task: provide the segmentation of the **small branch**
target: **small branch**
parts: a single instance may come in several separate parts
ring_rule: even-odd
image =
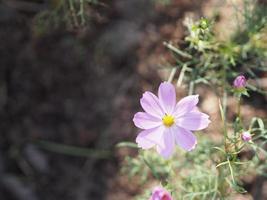
[[[184,64],[180,73],[179,77],[177,81],[177,87],[181,86],[185,73],[186,69],[187,69],[187,65],[185,64]]]
[[[163,42],[163,46],[164,44],[165,46],[179,55],[183,57],[191,59],[193,57],[191,55],[186,53],[175,47],[171,44],[166,42]]]
[[[173,80],[175,74],[177,70],[176,66],[175,68],[174,66],[171,71],[170,75],[168,79],[168,81],[170,84]]]
[[[75,8],[73,2],[73,0],[69,0],[69,4],[71,15],[73,19],[74,26],[76,27],[80,26],[79,25],[77,17]]]

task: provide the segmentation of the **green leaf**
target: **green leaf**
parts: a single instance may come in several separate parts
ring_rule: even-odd
[[[121,147],[127,147],[134,148],[138,148],[137,144],[132,142],[121,142],[117,144],[116,143],[116,147],[120,148]]]

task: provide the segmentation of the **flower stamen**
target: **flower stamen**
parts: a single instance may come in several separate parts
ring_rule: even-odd
[[[174,123],[174,117],[170,115],[168,115],[166,114],[162,119],[164,125],[168,127],[172,126]]]

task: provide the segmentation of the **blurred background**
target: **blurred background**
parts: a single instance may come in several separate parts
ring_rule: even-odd
[[[143,190],[120,173],[120,167],[125,155],[133,155],[137,152],[126,149],[118,149],[114,146],[121,141],[134,141],[137,131],[132,122],[133,114],[140,109],[139,98],[144,90],[155,91],[162,80],[166,80],[170,72],[163,67],[174,62],[170,53],[163,44],[164,41],[180,42],[184,38],[186,29],[183,24],[185,17],[217,16],[218,22],[216,28],[222,38],[227,37],[235,25],[231,19],[236,8],[243,1],[203,0],[0,0],[0,7],[0,163],[0,200],[81,200],[100,199],[117,200],[134,199],[132,198]],[[260,194],[257,199],[264,199],[263,193],[267,188],[266,179],[254,177],[250,181],[252,194]],[[266,117],[266,98],[260,98],[256,108],[247,104],[247,114],[251,116],[256,115]],[[203,109],[211,114],[218,111],[211,99],[216,100],[215,94],[209,94],[204,90],[200,90],[200,94],[210,95],[209,101],[202,103]],[[266,1],[259,1],[264,6]]]

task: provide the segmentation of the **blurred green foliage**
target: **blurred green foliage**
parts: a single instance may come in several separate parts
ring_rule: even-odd
[[[237,155],[236,152],[225,152],[223,143],[215,143],[206,136],[201,135],[198,139],[198,146],[193,152],[186,152],[180,149],[175,152],[171,159],[167,160],[163,158],[154,150],[139,150],[138,156],[134,158],[129,156],[125,158],[124,164],[121,172],[128,175],[129,179],[138,178],[140,186],[144,185],[149,180],[154,179],[170,191],[175,200],[194,199],[231,199],[236,192],[243,193],[247,191],[242,186],[242,181],[244,177],[256,174],[266,176],[267,163],[265,161],[267,155],[267,151],[263,148],[267,141],[267,130],[262,119],[258,118],[253,118],[249,129],[254,136],[252,142],[245,143],[239,138],[241,148],[238,153],[245,152],[252,154],[252,158],[242,157],[238,157],[233,160],[233,156]],[[147,190],[144,194],[136,197],[137,200],[147,200],[151,191]]]
[[[169,5],[171,2],[171,0],[152,0],[152,2],[158,4],[156,3],[163,5]]]
[[[229,39],[222,41],[216,37],[216,34],[214,30],[214,21],[212,20],[202,18],[198,22],[194,22],[190,19],[184,20],[188,30],[188,35],[185,39],[186,42],[182,50],[175,44],[170,42],[165,44],[172,52],[177,63],[178,64],[174,67],[181,72],[179,77],[177,79],[177,85],[181,84],[181,79],[189,85],[189,94],[193,93],[196,85],[201,84],[209,85],[214,91],[218,92],[218,87],[224,87],[229,89],[231,85],[230,81],[234,79],[238,74],[243,73],[247,74],[252,78],[258,78],[257,73],[261,71],[267,71],[267,43],[265,42],[267,39],[267,6],[256,6],[254,1],[248,1],[246,0],[244,6],[244,10],[242,14],[244,21],[235,32],[235,34]],[[251,86],[250,89],[252,89],[261,92],[260,88]]]
[[[90,17],[90,7],[97,5],[102,5],[99,0],[50,0],[50,8],[40,13],[35,17],[33,29],[36,35],[41,35],[46,33],[51,30],[64,28],[65,29],[71,30],[76,28],[80,28],[88,24]]]

